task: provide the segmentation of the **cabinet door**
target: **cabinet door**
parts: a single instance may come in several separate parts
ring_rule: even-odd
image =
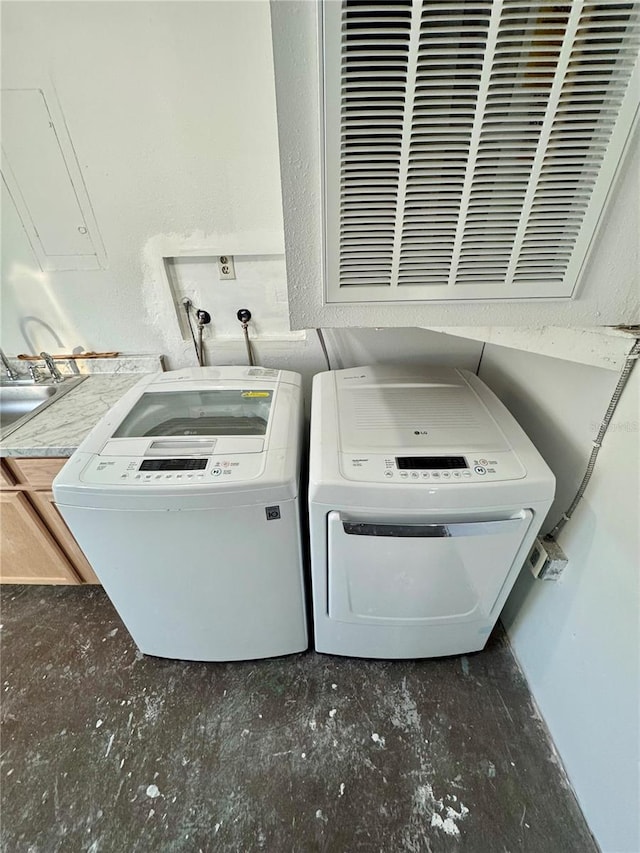
[[[53,492],[31,492],[30,497],[38,512],[54,535],[58,543],[69,559],[83,582],[96,584],[100,582],[77,542],[55,506]]]
[[[51,534],[26,496],[23,492],[1,491],[0,496],[2,511],[0,518],[1,527],[0,536],[0,581],[11,583],[38,584],[77,584],[79,580],[71,565],[57,545]]]

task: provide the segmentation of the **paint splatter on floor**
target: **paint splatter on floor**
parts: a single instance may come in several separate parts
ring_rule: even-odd
[[[101,588],[5,587],[2,591],[2,758],[1,769],[2,849],[52,853],[69,850],[197,853],[201,851],[401,851],[430,853],[507,851],[595,853],[596,847],[553,753],[523,679],[499,630],[484,652],[460,658],[402,662],[365,661],[306,654],[281,659],[234,664],[197,664],[146,658],[138,652]]]

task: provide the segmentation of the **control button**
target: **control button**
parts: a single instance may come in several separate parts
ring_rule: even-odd
[[[461,476],[461,472],[457,471],[454,471],[453,473],[453,477],[456,478],[460,478]]]
[[[176,479],[182,479],[183,474],[177,474],[176,477]]]
[[[165,474],[165,479],[172,479],[172,476],[174,475],[168,474],[166,476]]]
[[[135,479],[141,479],[141,475],[140,474],[136,474]]]
[[[442,477],[445,478],[449,479],[450,477],[451,476],[449,471],[443,471],[442,473]]]
[[[147,474],[146,476],[145,474],[145,480],[149,480],[151,479],[151,475]]]
[[[435,471],[433,472],[432,473],[432,477],[435,479],[440,479],[440,472],[436,471]]]
[[[393,477],[393,474],[394,472],[390,470],[386,470],[385,473],[385,477],[389,478]]]
[[[128,478],[128,475],[126,473],[121,475],[121,478],[126,479]]]
[[[477,464],[474,468],[475,473],[482,475],[486,474],[486,469],[482,466]]]
[[[480,459],[479,462],[481,466],[486,466],[488,463],[489,465],[488,460],[484,459]]]
[[[426,471],[422,471],[421,473],[421,477],[425,479],[431,478],[430,477],[430,472]]]
[[[222,470],[219,468],[213,468],[211,472],[214,477],[220,476],[222,474]]]
[[[412,471],[411,473],[411,477],[415,479],[416,479],[419,477],[419,473],[416,471]]]
[[[408,472],[406,471],[401,471],[400,473],[400,477],[405,478],[409,477],[408,476]]]
[[[471,476],[469,471],[463,471],[462,474],[463,477],[467,477],[467,478]]]

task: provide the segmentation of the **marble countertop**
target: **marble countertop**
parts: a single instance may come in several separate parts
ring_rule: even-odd
[[[23,457],[69,457],[101,417],[134,385],[142,378],[142,373],[90,374],[87,379],[7,437],[0,445],[0,456]]]

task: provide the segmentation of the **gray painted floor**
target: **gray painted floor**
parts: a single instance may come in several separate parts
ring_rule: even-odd
[[[330,851],[430,851],[588,853],[597,849],[559,768],[521,675],[499,631],[484,652],[465,657],[416,662],[371,662],[307,654],[262,662],[235,664],[190,664],[141,657],[101,588],[4,587],[2,591],[2,851],[120,853],[126,851]]]

